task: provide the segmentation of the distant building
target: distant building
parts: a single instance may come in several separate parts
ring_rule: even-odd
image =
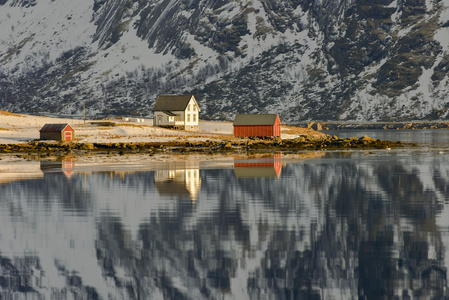
[[[40,139],[43,140],[53,140],[72,141],[75,137],[75,132],[73,128],[68,124],[45,124],[40,130]]]
[[[237,114],[233,123],[234,129],[234,137],[281,137],[281,129],[279,116],[276,114]]]
[[[159,95],[152,110],[154,115],[153,118],[153,125],[156,126],[193,131],[199,131],[199,117],[200,109],[193,95]]]

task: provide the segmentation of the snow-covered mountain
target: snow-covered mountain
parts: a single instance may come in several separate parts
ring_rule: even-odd
[[[158,94],[173,93],[193,93],[201,105],[203,118],[232,120],[235,113],[279,113],[284,122],[292,123],[304,120],[377,120],[448,119],[449,102],[449,0],[280,0],[98,0],[0,0],[0,109],[21,112],[50,112],[64,114],[80,114],[84,102],[90,115],[151,115],[151,108]]]

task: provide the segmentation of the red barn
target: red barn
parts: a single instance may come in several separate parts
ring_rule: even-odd
[[[233,123],[234,129],[234,137],[281,137],[281,129],[279,116],[276,114],[237,114]]]
[[[43,140],[56,140],[69,141],[73,140],[75,136],[75,132],[73,128],[68,124],[45,124],[40,130],[40,139]]]

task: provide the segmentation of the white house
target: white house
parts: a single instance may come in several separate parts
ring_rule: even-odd
[[[152,110],[153,112],[153,125],[156,126],[180,129],[191,131],[199,131],[199,117],[200,109],[193,95],[159,95]]]

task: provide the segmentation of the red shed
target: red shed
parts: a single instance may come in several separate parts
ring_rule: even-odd
[[[45,124],[40,130],[40,139],[43,140],[58,140],[69,141],[73,140],[75,136],[75,132],[73,128],[68,124]]]
[[[279,116],[276,114],[237,114],[233,123],[234,127],[234,137],[281,137],[281,129]]]

